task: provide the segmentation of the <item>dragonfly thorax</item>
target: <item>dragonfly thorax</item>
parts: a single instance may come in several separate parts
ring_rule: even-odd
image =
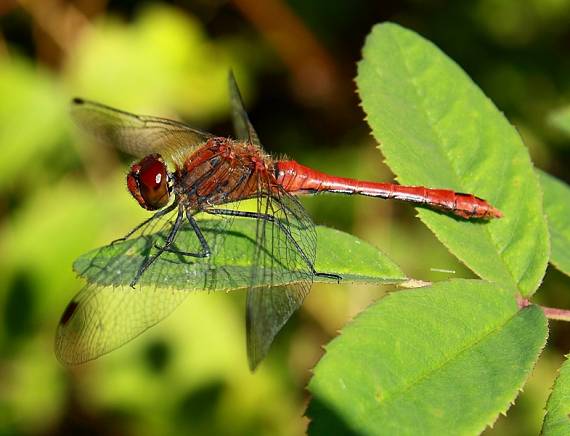
[[[247,143],[237,142],[227,138],[216,137],[211,139],[185,161],[184,165],[174,173],[174,191],[179,202],[189,209],[202,209],[217,205],[250,198],[257,194],[261,186],[266,190],[273,184],[274,178],[270,162],[259,148]]]
[[[140,206],[148,210],[155,210],[160,209],[167,205],[169,201],[170,193],[172,189],[166,166],[161,156],[157,154],[151,154],[131,166],[131,169],[127,176],[127,187]]]

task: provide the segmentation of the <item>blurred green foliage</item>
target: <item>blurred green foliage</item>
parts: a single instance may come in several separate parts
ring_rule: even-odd
[[[226,115],[229,105],[227,90],[219,83],[224,83],[230,67],[240,73],[242,68],[240,60],[236,53],[230,50],[231,45],[223,41],[210,41],[198,21],[194,18],[170,8],[153,6],[142,10],[131,26],[115,17],[104,17],[96,21],[95,26],[82,36],[76,48],[78,54],[70,58],[65,72],[68,86],[76,94],[106,102],[110,105],[146,113],[167,112],[200,122],[210,122]]]
[[[556,110],[550,113],[548,119],[551,125],[557,128],[562,132],[570,136],[570,107],[565,107]]]
[[[301,311],[280,335],[268,358],[254,375],[248,373],[244,349],[243,302],[242,294],[193,294],[172,316],[127,346],[95,362],[71,370],[61,367],[53,355],[53,333],[64,307],[81,285],[70,268],[75,257],[122,235],[148,215],[133,202],[123,184],[127,160],[110,150],[97,149],[74,136],[67,114],[68,99],[76,94],[135,112],[179,118],[221,134],[229,134],[226,82],[228,68],[233,68],[247,101],[251,101],[251,118],[269,152],[286,153],[304,163],[335,174],[378,180],[391,179],[358,108],[353,81],[364,38],[373,24],[388,19],[416,29],[462,65],[521,132],[537,163],[568,181],[569,139],[549,124],[548,114],[570,101],[570,59],[567,55],[570,0],[552,0],[448,2],[443,1],[359,2],[348,8],[346,1],[290,1],[291,12],[322,45],[338,72],[336,90],[347,98],[316,103],[294,93],[294,82],[267,34],[249,21],[237,1],[229,3],[190,1],[167,7],[166,2],[97,2],[84,10],[74,2],[67,8],[39,0],[0,7],[0,320],[0,434],[77,434],[81,432],[131,434],[303,434],[308,422],[302,417],[306,402],[305,386],[326,342],[354,315],[384,292],[376,287],[316,284]],[[414,209],[370,198],[314,197],[304,203],[316,222],[347,230],[380,247],[411,277],[428,280],[473,276],[414,217]],[[561,356],[570,346],[568,326],[552,324],[553,350],[543,355],[525,393],[488,434],[536,434],[542,420],[542,408]],[[540,297],[545,304],[570,307],[567,279],[549,270]],[[301,49],[305,41],[293,41],[294,48]],[[293,29],[282,38],[295,39]]]

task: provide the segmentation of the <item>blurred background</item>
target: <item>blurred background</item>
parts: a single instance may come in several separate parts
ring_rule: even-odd
[[[67,107],[72,96],[89,98],[133,112],[177,118],[220,135],[231,135],[226,77],[230,66],[235,71],[252,119],[267,150],[335,174],[375,180],[393,179],[371,137],[358,103],[354,80],[362,45],[373,24],[389,19],[420,32],[460,64],[520,131],[538,167],[569,181],[570,137],[559,121],[561,110],[570,103],[570,0],[381,1],[303,0],[175,0],[171,1],[41,0],[0,0],[0,434],[32,435],[75,434],[152,435],[156,434],[293,435],[305,433],[306,384],[324,346],[351,318],[387,290],[375,287],[316,284],[301,311],[293,317],[254,376],[248,372],[245,351],[243,293],[193,295],[169,318],[124,347],[92,363],[71,370],[62,367],[53,356],[53,336],[60,314],[81,284],[70,268],[76,256],[121,236],[148,215],[130,197],[124,183],[129,160],[112,150],[101,150],[78,139],[70,125]],[[413,207],[365,198],[320,196],[304,202],[316,222],[354,233],[387,253],[411,277],[425,281],[471,276],[416,219]],[[485,434],[538,434],[550,387],[565,353],[570,349],[570,328],[554,321],[549,344],[516,405]],[[570,308],[569,280],[551,267],[537,299],[547,305]]]

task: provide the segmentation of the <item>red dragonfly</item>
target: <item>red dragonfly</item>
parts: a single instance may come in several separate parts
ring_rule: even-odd
[[[267,353],[275,336],[308,294],[314,277],[321,276],[339,281],[341,276],[316,271],[314,265],[316,254],[316,234],[313,222],[295,196],[323,192],[355,194],[405,201],[445,212],[463,219],[488,219],[501,217],[501,212],[482,199],[473,195],[423,187],[371,182],[331,176],[291,161],[276,161],[264,151],[246,113],[235,79],[230,72],[229,82],[234,126],[238,139],[217,137],[172,120],[131,114],[97,103],[77,98],[72,101],[72,114],[79,127],[103,142],[142,159],[132,166],[127,176],[128,189],[140,206],[156,213],[120,240],[126,241],[137,233],[152,237],[153,223],[166,221],[164,237],[152,239],[145,258],[137,265],[135,274],[118,285],[113,280],[131,265],[127,251],[117,261],[98,266],[102,274],[89,282],[72,300],[63,313],[56,335],[56,354],[64,364],[78,364],[98,357],[123,345],[168,315],[188,294],[180,289],[163,289],[160,285],[168,280],[167,273],[153,270],[159,258],[167,253],[173,253],[180,257],[205,262],[216,257],[219,241],[237,219],[256,221],[255,245],[246,300],[246,320],[247,350],[250,369],[254,370]],[[195,251],[185,251],[176,246],[177,235],[184,229],[192,229],[199,244]],[[208,240],[199,220],[194,217],[198,213],[216,216],[217,240]],[[252,211],[229,206],[248,199],[256,203]],[[166,162],[173,165],[174,171],[169,171]]]

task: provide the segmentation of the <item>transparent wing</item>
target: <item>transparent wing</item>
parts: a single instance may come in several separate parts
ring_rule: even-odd
[[[291,316],[301,305],[304,299],[309,294],[311,283],[303,283],[280,286],[254,288],[248,289],[246,301],[246,324],[248,361],[250,370],[254,371],[258,365],[266,356],[275,337]]]
[[[298,200],[283,190],[278,188],[272,194],[267,193],[258,199],[258,210],[261,215],[272,215],[275,220],[258,219],[257,227],[255,259],[253,263],[251,285],[247,292],[246,305],[246,325],[248,360],[252,372],[266,355],[275,337],[291,316],[300,306],[310,290],[314,273],[313,266],[316,256],[316,234],[313,223]],[[283,285],[288,277],[291,283]]]
[[[236,81],[232,71],[230,71],[228,80],[230,97],[232,108],[232,117],[235,134],[237,139],[245,140],[252,144],[256,145],[261,148],[261,145],[257,134],[250,121],[244,106],[243,100]]]
[[[145,223],[128,239],[95,250],[80,257],[74,264],[74,270],[88,282],[67,306],[57,328],[55,344],[56,355],[61,362],[68,365],[79,364],[98,357],[120,347],[162,320],[177,308],[191,291],[209,290],[229,290],[249,283],[249,268],[238,266],[243,262],[242,258],[249,259],[254,249],[253,237],[249,245],[241,243],[243,253],[236,249],[236,241],[242,239],[240,229],[236,228],[238,234],[228,239],[227,229],[233,222],[232,218],[200,221],[199,225],[213,253],[222,253],[206,259],[184,256],[184,252],[198,253],[202,247],[192,228],[186,223],[176,236],[173,248],[176,252],[164,253],[144,272],[134,290],[129,284],[142,264],[164,244],[172,227],[175,211],[171,212]]]
[[[133,290],[129,284],[141,264],[149,256],[157,243],[162,243],[171,225],[172,213],[147,222],[130,240],[97,249],[92,256],[83,256],[73,265],[76,272],[87,280],[86,284],[67,306],[57,328],[55,348],[58,359],[68,365],[77,364],[94,359],[119,347],[137,336],[170,314],[186,298],[187,292],[168,283],[160,288],[161,281],[172,274],[162,265],[156,264]]]
[[[119,347],[137,336],[170,314],[186,297],[188,293],[180,289],[168,288],[159,288],[155,286],[138,286],[135,290],[128,285],[114,286],[105,286],[94,284],[87,284],[74,298],[69,304],[59,324],[56,335],[56,355],[61,362],[67,365],[73,365],[94,359]]]
[[[162,118],[136,115],[109,107],[102,104],[82,99],[76,98],[72,100],[71,113],[76,123],[87,133],[98,140],[136,157],[143,157],[149,154],[157,153],[179,165],[183,163],[184,157],[191,153],[210,138],[210,134],[192,128],[182,123]]]
[[[298,200],[279,188],[271,188],[271,180],[260,182],[257,211],[260,216],[273,217],[273,222],[259,217],[257,222],[255,258],[253,262],[251,284],[247,292],[246,305],[246,327],[248,360],[252,372],[266,355],[274,338],[294,312],[300,307],[312,284],[313,274],[312,266],[316,256],[316,233],[312,222]],[[248,117],[234,75],[230,71],[229,84],[234,129],[238,139],[244,139],[262,149],[259,138]],[[283,286],[288,279],[291,283]]]

